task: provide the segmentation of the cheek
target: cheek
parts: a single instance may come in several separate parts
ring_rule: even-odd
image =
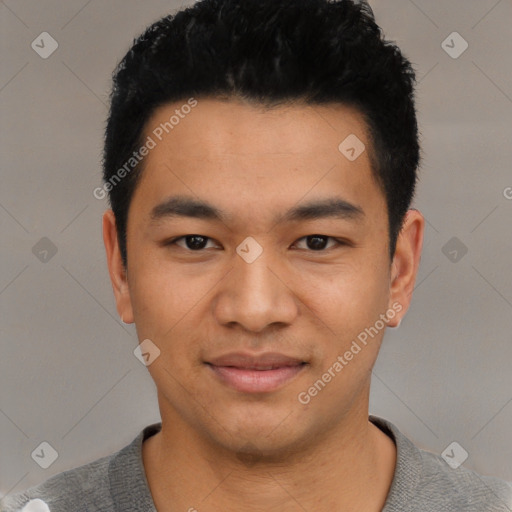
[[[307,305],[312,315],[324,323],[323,330],[330,328],[340,339],[345,340],[356,335],[363,329],[373,324],[380,314],[385,313],[387,307],[389,291],[389,284],[387,278],[387,271],[384,265],[377,265],[371,262],[365,262],[361,257],[359,261],[346,265],[335,266],[327,272],[312,274],[303,273],[300,286],[301,292],[300,299]]]
[[[174,326],[187,312],[192,306],[188,304],[192,301],[190,292],[184,284],[183,279],[169,268],[161,265],[152,265],[149,257],[143,262],[133,261],[133,276],[130,280],[130,295],[134,313],[135,324],[140,335],[147,338],[160,338]]]
[[[210,297],[223,274],[215,273],[213,269],[200,273],[191,267],[186,269],[177,265],[165,264],[160,260],[147,258],[135,269],[136,278],[130,282],[130,291],[137,333],[140,340],[148,338],[155,342],[161,350],[163,358],[171,362],[174,367],[179,366],[178,361],[186,361],[194,363],[198,356],[198,348],[210,337],[209,328],[211,318],[208,313]]]
[[[346,402],[356,396],[367,383],[379,351],[381,339],[385,331],[385,325],[380,317],[388,310],[386,276],[385,268],[380,268],[361,265],[353,268],[351,272],[344,273],[323,282],[318,281],[314,294],[310,295],[309,309],[313,310],[312,317],[315,324],[315,331],[322,349],[310,383],[312,392],[316,392],[316,382],[330,383],[324,387],[320,383],[322,399],[315,401],[314,407],[318,407],[317,414],[329,416],[332,412],[328,411],[333,402],[339,403],[342,411]]]

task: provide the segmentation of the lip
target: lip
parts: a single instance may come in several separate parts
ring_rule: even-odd
[[[241,353],[233,353],[209,360],[206,364],[220,381],[239,392],[250,393],[267,393],[281,388],[298,374],[306,367],[307,363],[300,359],[277,353],[266,353],[258,355],[253,355]]]

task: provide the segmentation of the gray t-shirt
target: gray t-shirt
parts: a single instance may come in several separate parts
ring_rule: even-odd
[[[4,497],[0,502],[0,512],[20,512],[27,503],[34,500],[26,510],[58,512],[156,512],[145,474],[141,449],[143,441],[160,430],[161,424],[157,423],[147,427],[128,445],[118,452],[77,468],[63,472],[50,478],[45,482],[22,493]],[[393,439],[397,447],[397,461],[393,481],[383,512],[512,512],[512,483],[495,478],[482,476],[461,466],[453,470],[440,456],[418,448],[391,423],[381,418],[370,415],[369,420]],[[199,504],[194,505],[200,511]]]

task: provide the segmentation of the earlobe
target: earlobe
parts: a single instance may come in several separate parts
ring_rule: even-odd
[[[394,256],[392,264],[391,273],[389,307],[393,307],[393,304],[400,304],[400,313],[387,323],[389,327],[398,327],[410,304],[420,261],[423,242],[424,225],[425,221],[421,213],[417,210],[411,209],[406,214],[403,225],[398,237]]]
[[[400,326],[402,319],[403,318],[401,318],[394,322],[388,322],[388,328],[391,329],[398,329]]]
[[[133,312],[132,308],[127,277],[127,272],[122,260],[118,242],[116,223],[113,211],[110,209],[103,214],[103,237],[106,253],[108,267],[118,312],[123,323],[128,324],[133,323]]]

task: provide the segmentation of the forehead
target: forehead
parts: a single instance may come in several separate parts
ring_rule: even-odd
[[[225,100],[208,98],[195,100],[195,107],[189,107],[190,100],[167,104],[158,108],[146,123],[145,134],[153,138],[160,149],[168,145],[179,144],[182,149],[187,149],[187,159],[193,154],[198,158],[216,157],[218,154],[269,155],[309,153],[313,151],[338,151],[338,144],[348,136],[354,135],[368,143],[367,127],[361,114],[354,108],[339,104],[314,105],[298,102],[273,107],[269,107],[236,99]]]
[[[341,105],[314,105],[298,104],[276,107],[271,109],[234,100],[198,99],[194,108],[183,108],[187,101],[164,105],[155,111],[145,127],[144,140],[151,138],[154,146],[145,158],[141,180],[135,194],[153,204],[162,203],[169,196],[178,194],[207,199],[228,213],[232,209],[244,209],[249,217],[251,207],[272,210],[275,216],[294,203],[333,196],[337,192],[349,203],[356,205],[382,194],[373,177],[369,153],[370,143],[363,117],[354,109]]]

